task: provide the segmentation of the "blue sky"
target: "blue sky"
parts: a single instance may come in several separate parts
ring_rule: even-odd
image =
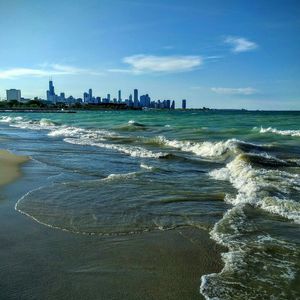
[[[6,88],[18,88],[22,90],[22,96],[27,97],[39,96],[45,98],[49,75],[53,77],[56,92],[64,91],[67,96],[71,94],[76,97],[82,97],[82,93],[91,87],[97,96],[105,96],[108,92],[115,96],[120,88],[124,99],[135,87],[142,93],[149,93],[152,99],[174,99],[178,102],[185,97],[191,107],[266,109],[300,109],[300,1],[262,1],[166,0],[75,0],[54,0],[50,1],[32,0],[0,0],[0,35],[1,39],[0,54],[0,97],[4,99]]]

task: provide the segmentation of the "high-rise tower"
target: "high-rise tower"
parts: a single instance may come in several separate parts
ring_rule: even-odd
[[[93,98],[92,94],[92,90],[90,87],[89,92],[89,102],[92,102],[92,98]]]
[[[139,106],[138,93],[138,89],[134,89],[134,107],[138,107]]]
[[[49,90],[47,90],[47,101],[56,102],[56,96],[54,87],[52,79],[50,79],[49,82]]]
[[[121,90],[119,90],[118,93],[118,102],[121,103],[122,101],[121,94]]]

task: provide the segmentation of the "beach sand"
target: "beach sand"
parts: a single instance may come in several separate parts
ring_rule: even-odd
[[[179,300],[204,299],[199,290],[201,282],[201,275],[219,271],[223,268],[220,258],[220,250],[204,231],[189,228],[164,232],[155,232],[132,236],[113,238],[102,238],[77,235],[46,228],[29,220],[25,220],[32,223],[22,228],[11,225],[6,227],[6,235],[1,227],[0,234],[1,245],[0,254],[4,262],[1,267],[2,278],[0,295],[6,299],[106,299],[151,300],[162,299]],[[10,238],[6,237],[8,232],[12,233],[12,229],[18,231]]]
[[[9,152],[5,150],[0,150],[0,186],[6,185],[7,184],[13,181],[19,177],[20,175],[20,165],[25,162],[29,159],[27,156],[18,156]]]

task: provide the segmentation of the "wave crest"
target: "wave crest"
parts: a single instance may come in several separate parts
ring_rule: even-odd
[[[271,133],[280,135],[296,137],[300,137],[300,130],[279,130],[275,128],[270,127],[266,128],[261,127],[260,129],[260,133]]]
[[[166,146],[178,149],[185,152],[191,152],[199,156],[207,158],[220,157],[225,155],[230,152],[236,154],[240,153],[240,152],[249,150],[253,148],[261,148],[261,146],[255,144],[249,143],[236,139],[230,139],[225,141],[215,142],[204,141],[204,142],[181,141],[175,140],[169,140],[162,136],[156,138],[157,143]]]

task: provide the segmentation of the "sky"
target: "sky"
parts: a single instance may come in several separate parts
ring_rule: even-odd
[[[163,99],[175,99],[178,107],[182,99],[187,99],[187,107],[231,108],[289,110],[300,110],[300,1],[256,0],[249,1],[197,0],[56,0],[49,1],[32,0],[0,0],[0,98],[6,98],[6,89],[14,88],[21,89],[23,97],[46,97],[49,77],[53,79],[56,93],[65,92],[67,96],[82,97],[83,92],[92,87],[94,95],[104,97],[108,92],[115,98],[120,88],[124,100],[137,87],[140,94],[148,93],[152,100]]]

